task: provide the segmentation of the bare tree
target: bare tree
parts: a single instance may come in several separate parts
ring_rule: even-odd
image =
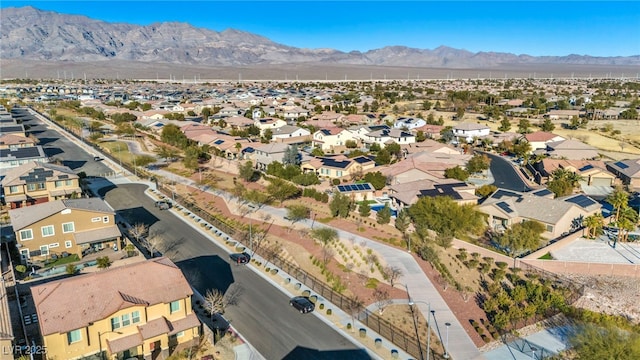
[[[366,285],[367,281],[368,281],[369,277],[366,273],[367,272],[362,271],[357,273],[358,279],[363,283],[361,284]]]
[[[263,258],[268,262],[264,265],[266,266],[269,262],[273,262],[274,259],[279,255],[282,250],[282,244],[281,244],[277,241],[273,242],[272,242],[265,245],[263,251]]]
[[[206,310],[212,317],[217,314],[223,314],[225,309],[224,294],[217,289],[208,289],[206,292],[204,297]]]
[[[233,305],[237,305],[241,296],[244,291],[243,287],[237,283],[233,283],[227,290],[224,297],[226,302],[226,306]]]
[[[129,233],[134,237],[137,242],[140,242],[140,239],[148,232],[149,228],[146,224],[142,223],[136,223],[129,229]]]
[[[386,266],[383,270],[383,275],[389,282],[391,287],[395,287],[394,286],[396,282],[403,274],[402,270],[399,268],[395,266]]]
[[[375,289],[373,296],[376,301],[376,306],[380,315],[382,315],[384,311],[384,308],[389,305],[392,304],[388,291],[385,290]]]
[[[327,246],[323,246],[322,248],[322,252],[323,262],[325,266],[330,262],[331,258],[335,255],[335,251],[331,248]]]
[[[359,313],[364,307],[364,302],[357,296],[356,296],[351,299],[351,301],[347,303],[346,309],[349,313],[351,315],[352,325],[354,325],[355,319]]]
[[[149,236],[141,238],[139,241],[140,245],[146,249],[150,254],[151,258],[155,257],[155,254],[160,251],[163,242],[163,238],[157,234],[150,234]]]

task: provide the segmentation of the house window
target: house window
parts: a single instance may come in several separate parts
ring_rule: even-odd
[[[341,177],[342,175],[342,171],[336,171],[336,176]]]
[[[42,236],[45,237],[51,236],[55,235],[54,228],[54,226],[52,225],[47,225],[49,226],[44,226],[41,228]]]
[[[131,317],[132,315],[132,323],[134,323],[135,324],[140,322],[140,312],[138,311],[133,311]]]
[[[181,331],[175,334],[176,338],[179,338],[184,336],[184,331]]]
[[[49,250],[48,245],[44,245],[40,246],[40,251],[42,256],[45,256],[49,255]]]
[[[174,301],[173,300],[170,304],[170,314],[172,314],[180,310],[180,301],[178,300]]]
[[[121,319],[122,321],[122,325],[123,327],[131,325],[130,316],[129,314],[123,314]]]
[[[55,181],[55,186],[56,188],[63,187],[64,183],[65,182],[58,180],[60,181]]]
[[[69,223],[64,223],[62,224],[63,232],[64,233],[74,232],[75,230],[74,226],[74,222],[67,222]]]
[[[42,190],[46,188],[44,183],[29,183],[31,184],[27,184],[27,187],[28,191],[33,191]]]
[[[29,259],[30,255],[29,253],[29,249],[21,249],[20,251],[20,255],[22,260],[26,260]]]
[[[120,322],[120,317],[115,317],[111,318],[111,323],[112,331],[120,328],[121,327]]]
[[[76,343],[77,342],[81,341],[82,337],[81,338],[81,333],[79,329],[75,330],[74,330],[67,333],[67,338],[68,344]]]
[[[65,185],[68,186],[72,186],[72,180],[65,180]]]
[[[102,220],[103,220],[103,223],[109,223],[109,218],[108,216],[104,216]]]
[[[20,231],[20,238],[22,241],[29,240],[33,239],[33,233],[32,229],[26,229]]]
[[[552,225],[546,225],[546,231],[549,232],[553,232],[554,228]]]
[[[9,192],[12,193],[17,193],[19,191],[19,187],[17,186],[10,186],[9,188]]]
[[[91,222],[97,222],[101,221],[101,217],[95,217],[91,219]]]
[[[65,242],[65,247],[67,248],[71,248],[72,246],[72,241],[68,240],[66,241]]]
[[[55,248],[59,247],[59,243],[52,243],[48,245],[50,249],[51,248]]]

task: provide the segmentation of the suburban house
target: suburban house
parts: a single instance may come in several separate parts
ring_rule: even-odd
[[[9,210],[9,216],[14,230],[17,247],[23,261],[32,260],[42,260],[64,256],[68,254],[76,254],[81,258],[86,254],[107,248],[122,249],[121,234],[115,220],[115,211],[104,201],[98,198],[83,198],[81,199],[69,199],[52,201],[31,206]]]
[[[543,117],[548,118],[554,120],[563,119],[567,120],[570,119],[575,116],[578,117],[585,114],[584,111],[578,110],[558,110],[552,109],[554,110],[549,110]]]
[[[540,172],[542,178],[540,183],[546,183],[553,172],[558,169],[564,169],[580,175],[584,179],[580,181],[580,185],[593,186],[605,186],[612,187],[615,183],[616,176],[607,170],[605,162],[596,160],[570,160],[546,158],[533,166]]]
[[[427,196],[433,197],[438,196],[448,196],[461,205],[466,204],[477,204],[478,198],[475,194],[475,187],[464,182],[454,179],[446,179],[428,180],[419,180],[396,184],[388,187],[389,193],[388,195],[396,209],[401,209],[412,205],[417,202],[420,197]]]
[[[13,149],[33,147],[36,146],[36,140],[19,134],[6,134],[2,133],[0,136],[0,149]]]
[[[44,152],[41,146],[33,146],[29,147],[20,147],[16,148],[0,149],[0,169],[6,169],[18,167],[32,161],[36,161],[44,163],[49,162],[49,157]]]
[[[457,125],[453,128],[453,132],[454,136],[460,139],[464,139],[468,143],[473,142],[474,138],[478,138],[482,137],[487,136],[491,133],[491,129],[485,125],[474,123],[462,123]]]
[[[400,117],[394,122],[393,127],[397,129],[402,129],[411,130],[422,127],[428,124],[426,122],[424,119],[411,117]]]
[[[600,156],[596,148],[593,147],[577,140],[560,140],[562,141],[548,142],[546,150],[538,150],[545,152],[550,157],[555,158],[579,160],[583,160],[599,158]]]
[[[461,149],[452,147],[452,146],[435,141],[435,140],[428,139],[424,141],[411,144],[403,145],[401,147],[406,155],[408,155],[421,152],[441,154],[458,155],[462,154]]]
[[[280,127],[279,127],[272,130],[272,139],[276,140],[280,139],[301,138],[299,142],[304,142],[308,140],[307,138],[311,135],[310,131],[306,129],[291,125],[285,125]]]
[[[557,142],[565,140],[565,138],[555,134],[547,132],[541,131],[537,131],[535,132],[526,134],[521,137],[524,139],[530,144],[532,152],[538,150],[547,148],[547,143]]]
[[[344,178],[354,174],[360,173],[361,174],[375,167],[375,161],[365,156],[361,156],[351,159],[348,158],[342,155],[331,157],[321,157],[313,158],[300,164],[303,172],[314,171],[320,178]]]
[[[230,128],[240,129],[249,127],[254,124],[254,120],[247,118],[243,116],[233,116],[229,117],[224,119],[224,120]]]
[[[625,160],[608,162],[606,164],[607,169],[617,176],[620,180],[621,178],[623,184],[627,185],[636,190],[640,190],[640,159],[631,159]]]
[[[268,165],[275,161],[282,163],[284,158],[284,155],[287,149],[291,145],[284,143],[270,143],[268,144],[256,144],[251,146],[254,150],[251,156],[250,156],[254,163],[254,165],[257,169],[262,171],[266,170]]]
[[[370,132],[366,134],[362,137],[362,141],[370,146],[371,144],[376,143],[382,148],[391,143],[396,143],[400,145],[411,144],[416,143],[415,135],[409,132],[399,129],[381,129]]]
[[[87,358],[118,359],[140,358],[149,359],[161,359],[196,343],[199,338],[201,324],[192,309],[192,289],[179,268],[167,258],[162,257],[50,282],[30,287],[35,306],[41,335],[49,359],[83,359]]]
[[[217,114],[215,114],[223,117],[238,116],[244,115],[245,111],[245,110],[239,108],[233,107],[224,107]]]
[[[283,117],[287,120],[292,120],[294,121],[301,117],[307,117],[309,114],[308,110],[302,108],[298,106],[297,106],[292,107],[287,109],[284,109],[283,113]]]
[[[3,199],[4,203],[10,205],[11,209],[62,199],[66,199],[74,197],[79,197],[82,193],[79,182],[79,177],[69,167],[44,163],[30,162],[21,166],[9,169],[5,172],[4,176],[0,182],[2,187]]]
[[[254,123],[260,130],[260,134],[263,135],[265,130],[270,129],[273,131],[276,128],[281,127],[287,125],[286,121],[276,118],[262,118],[255,120]]]
[[[544,188],[539,190],[525,193],[502,189],[499,189],[487,198],[483,203],[478,206],[478,210],[488,215],[488,222],[491,229],[497,232],[501,232],[512,225],[524,221],[537,221],[545,225],[545,231],[542,236],[548,239],[553,239],[578,229],[582,226],[582,218],[601,212],[601,206],[598,202],[583,194],[577,194],[554,199],[551,190]]]
[[[334,127],[330,127],[319,130],[314,133],[312,139],[312,147],[318,147],[324,151],[329,151],[337,147],[342,147],[346,145],[346,141],[350,140],[357,141],[352,132],[348,130],[340,128]]]
[[[375,188],[369,183],[346,183],[344,184],[338,185],[335,187],[338,193],[342,194],[347,196],[354,201],[372,200],[375,195]]]
[[[390,165],[376,167],[376,171],[379,171],[389,179],[389,184],[397,184],[409,182],[417,180],[430,180],[445,179],[444,173],[446,169],[458,166],[464,166],[472,156],[465,154],[432,153],[423,151],[408,155],[405,159]]]
[[[9,134],[13,134],[21,136],[25,136],[26,131],[23,124],[19,124],[15,123],[15,120],[12,120],[12,122],[8,122],[0,123],[0,134],[6,135]]]

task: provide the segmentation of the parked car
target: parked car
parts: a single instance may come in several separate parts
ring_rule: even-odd
[[[105,159],[99,156],[94,156],[93,160],[96,161],[101,161]]]
[[[167,210],[171,208],[171,204],[169,202],[162,200],[160,200],[155,202],[154,206],[160,209],[161,210]]]
[[[315,304],[309,300],[309,298],[301,296],[295,296],[297,297],[293,297],[290,301],[290,305],[296,309],[301,313],[307,313],[312,312],[315,308]]]
[[[251,257],[248,253],[244,252],[242,253],[234,253],[230,255],[230,257],[231,261],[237,264],[246,264],[250,262]]]

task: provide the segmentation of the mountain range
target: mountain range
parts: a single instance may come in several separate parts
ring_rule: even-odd
[[[508,65],[554,64],[640,66],[640,55],[625,57],[596,57],[584,55],[550,56],[534,56],[495,52],[474,52],[442,46],[432,50],[411,48],[402,46],[391,46],[362,52],[358,51],[344,52],[333,49],[303,49],[277,43],[257,34],[231,29],[220,32],[199,28],[181,22],[164,22],[143,26],[124,23],[112,23],[91,19],[84,16],[63,14],[40,10],[29,6],[17,8],[2,8],[0,14],[0,59],[73,62],[132,61],[145,63],[220,66],[240,66],[286,64],[296,63],[303,64],[374,66],[400,66],[429,68],[469,69],[488,69]]]

